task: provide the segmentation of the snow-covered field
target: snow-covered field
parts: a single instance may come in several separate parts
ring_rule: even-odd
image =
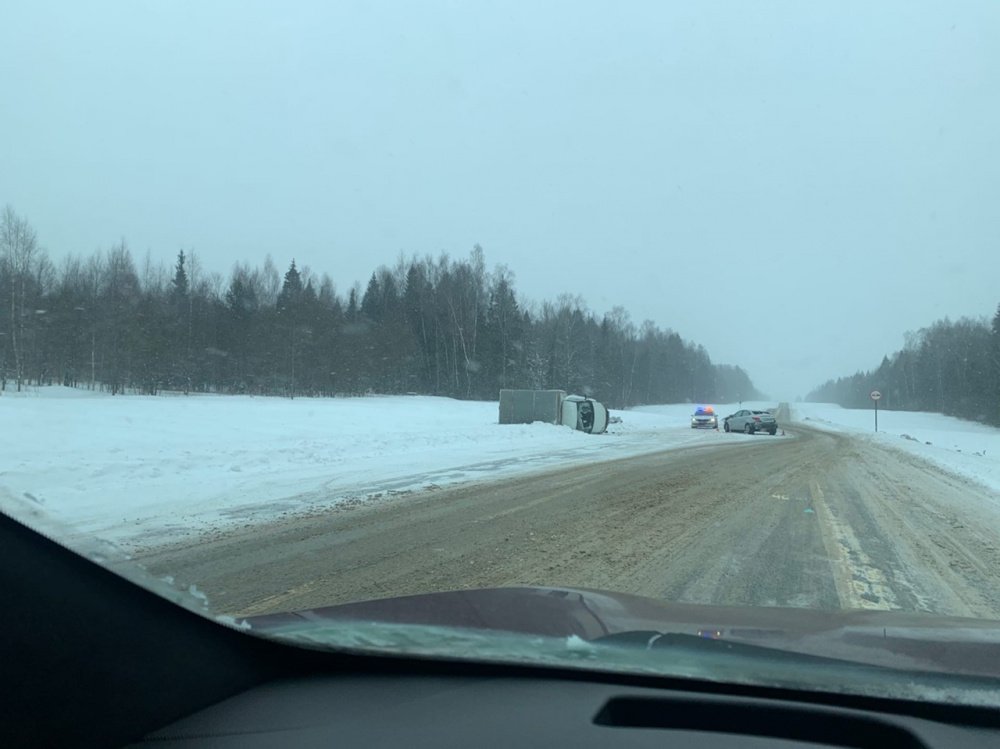
[[[1000,429],[933,413],[890,411],[880,409],[878,416],[878,434],[874,433],[874,409],[845,409],[835,404],[815,403],[796,403],[791,405],[793,418],[807,423],[817,428],[860,435],[868,435],[868,439],[915,454],[952,472],[979,482],[996,491],[1000,491]]]
[[[690,429],[691,405],[653,406],[613,414],[623,418],[604,435],[588,435],[548,424],[499,425],[497,403],[408,396],[346,399],[287,399],[232,396],[116,396],[56,386],[0,396],[0,505],[14,514],[39,513],[67,524],[79,538],[98,537],[127,549],[167,542],[211,528],[238,526],[386,494],[591,461],[608,460],[667,448],[751,438]],[[737,408],[720,404],[716,410],[724,416]]]
[[[497,404],[428,397],[375,397],[348,399],[288,399],[229,396],[117,396],[53,386],[0,396],[0,505],[16,516],[41,513],[71,528],[71,537],[104,539],[128,549],[168,542],[209,529],[236,526],[417,489],[634,455],[657,450],[754,438],[689,429],[692,405],[647,406],[612,414],[623,418],[604,435],[588,435],[548,424],[498,425]],[[793,416],[818,428],[850,432],[913,453],[1000,491],[1000,430],[935,414],[880,411],[877,436],[870,410],[847,410],[831,404],[794,403]],[[735,411],[739,406],[722,404],[715,408],[721,416]],[[744,407],[767,407],[774,404],[748,404]]]

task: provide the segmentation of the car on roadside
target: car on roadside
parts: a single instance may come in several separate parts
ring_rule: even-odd
[[[698,406],[691,418],[691,429],[718,429],[718,419],[712,406]]]
[[[778,429],[777,421],[771,412],[764,410],[757,410],[743,409],[724,418],[723,429],[727,432],[736,432],[741,431],[747,434],[753,434],[759,431],[767,432],[772,436],[776,434]]]

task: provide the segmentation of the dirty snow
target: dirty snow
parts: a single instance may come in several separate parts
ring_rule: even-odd
[[[96,537],[127,549],[164,543],[211,528],[247,525],[285,515],[434,486],[600,460],[608,460],[662,449],[749,438],[690,429],[691,405],[658,406],[611,414],[623,418],[604,435],[588,435],[550,424],[498,425],[498,403],[459,401],[446,398],[395,396],[342,399],[289,399],[202,395],[116,396],[59,386],[0,396],[0,507],[15,515],[43,515],[65,524],[69,540]],[[723,416],[736,408],[719,404],[717,411]]]
[[[820,429],[856,434],[881,444],[907,451],[958,475],[974,480],[996,491],[1000,491],[1000,429],[935,413],[878,410],[878,433],[874,433],[874,409],[845,409],[835,404],[817,403],[796,403],[791,405],[793,418]]]

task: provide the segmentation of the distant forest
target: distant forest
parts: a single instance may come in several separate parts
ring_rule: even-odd
[[[557,388],[594,396],[614,408],[644,403],[737,401],[760,397],[747,374],[739,367],[713,364],[705,349],[647,321],[637,328],[621,306],[600,317],[589,311],[581,297],[565,295],[540,305],[526,305],[515,292],[513,273],[503,266],[487,271],[483,250],[477,245],[466,259],[414,258],[375,269],[365,287],[356,285],[341,297],[328,275],[317,275],[291,261],[283,275],[269,258],[260,268],[238,263],[227,277],[203,271],[193,254],[180,251],[172,268],[147,260],[138,270],[125,240],[87,257],[68,257],[57,267],[49,260],[29,222],[7,205],[0,220],[0,382],[5,390],[31,384],[60,384],[124,393],[158,394],[161,390],[293,396],[413,393],[496,400],[500,388]]]
[[[915,333],[907,333],[904,349],[884,358],[878,368],[827,382],[810,393],[807,400],[837,403],[845,407],[858,408],[871,406],[870,394],[873,389],[882,392],[879,408],[937,412],[1000,426],[1000,304],[991,322],[986,319],[941,320]]]

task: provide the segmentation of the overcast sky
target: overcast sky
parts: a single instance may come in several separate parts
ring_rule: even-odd
[[[194,249],[206,269],[227,274],[235,261],[261,262],[268,253],[283,271],[291,259],[331,276],[342,292],[400,254],[466,255],[475,242],[484,247],[488,264],[508,264],[524,297],[536,301],[578,292],[597,313],[622,304],[637,324],[648,318],[706,346],[714,361],[741,365],[774,398],[795,398],[827,378],[870,367],[903,344],[903,334],[940,318],[993,314],[1000,294],[1000,2],[939,2],[563,2],[123,2],[12,3],[4,10],[0,30],[0,197],[29,219],[53,259],[107,247],[124,236],[140,262],[147,250],[169,265],[180,248]]]

